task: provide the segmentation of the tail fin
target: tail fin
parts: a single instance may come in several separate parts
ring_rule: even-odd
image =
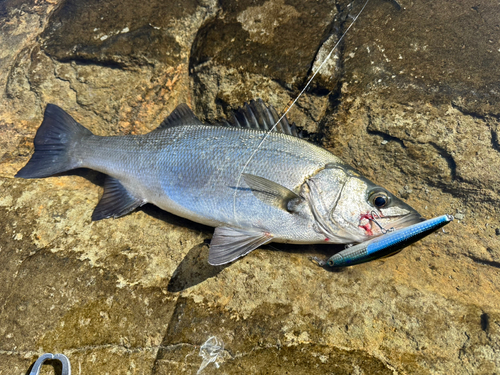
[[[78,161],[72,159],[70,153],[80,141],[84,137],[92,135],[90,131],[78,123],[68,114],[64,110],[57,106],[52,104],[48,104],[45,110],[44,119],[37,132],[34,141],[35,151],[28,163],[14,176],[27,179],[47,177],[52,175],[79,167]]]

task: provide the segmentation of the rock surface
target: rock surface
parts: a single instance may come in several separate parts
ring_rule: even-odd
[[[102,188],[102,174],[83,170],[37,181],[12,178],[30,157],[33,138],[47,103],[57,103],[93,132],[103,135],[144,133],[156,127],[179,103],[187,102],[202,119],[212,120],[258,96],[282,110],[297,94],[361,7],[344,1],[305,2],[292,0],[248,1],[145,1],[6,0],[0,3],[0,281],[0,374],[26,374],[30,365],[44,352],[62,352],[70,358],[75,374],[196,374],[201,365],[200,346],[213,335],[225,343],[216,365],[208,364],[203,374],[263,373],[268,374],[492,374],[500,370],[500,143],[500,40],[499,3],[491,1],[371,1],[325,68],[288,115],[290,119],[306,129],[311,137],[372,179],[396,193],[428,218],[449,212],[461,218],[392,258],[330,272],[309,261],[309,256],[332,254],[339,247],[281,246],[263,248],[228,266],[212,267],[207,264],[207,244],[213,229],[178,218],[149,205],[120,219],[91,222],[90,218]],[[41,373],[53,373],[49,365]]]

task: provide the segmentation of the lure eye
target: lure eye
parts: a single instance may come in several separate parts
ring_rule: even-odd
[[[371,204],[375,207],[380,209],[381,208],[385,207],[390,203],[390,199],[388,195],[384,192],[379,191],[372,194],[371,195],[369,199]]]

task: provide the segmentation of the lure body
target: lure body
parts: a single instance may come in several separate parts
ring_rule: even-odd
[[[394,231],[344,250],[334,255],[327,260],[326,264],[332,267],[341,267],[354,265],[385,257],[391,256],[402,250],[405,247],[423,238],[452,221],[454,218],[450,215],[444,215],[431,219]]]

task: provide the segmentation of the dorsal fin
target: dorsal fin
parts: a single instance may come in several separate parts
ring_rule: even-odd
[[[244,106],[239,108],[233,112],[229,121],[223,121],[220,125],[260,130],[269,131],[280,118],[272,105],[267,106],[260,98],[256,100],[251,100],[249,104],[245,103]],[[275,128],[274,131],[298,137],[297,128],[295,124],[290,125],[285,115]]]
[[[156,131],[178,126],[189,125],[203,125],[203,124],[186,104],[182,103],[177,106],[172,113],[154,130]]]
[[[280,118],[273,106],[265,104],[260,98],[256,100],[251,100],[249,104],[245,104],[232,113],[230,121],[223,120],[217,125],[237,127],[258,130],[269,131]],[[188,125],[204,125],[186,104],[182,103],[177,106],[172,113],[153,131],[158,131],[174,127]],[[302,138],[301,134],[298,133],[295,123],[290,124],[285,116],[277,125],[273,131]]]

